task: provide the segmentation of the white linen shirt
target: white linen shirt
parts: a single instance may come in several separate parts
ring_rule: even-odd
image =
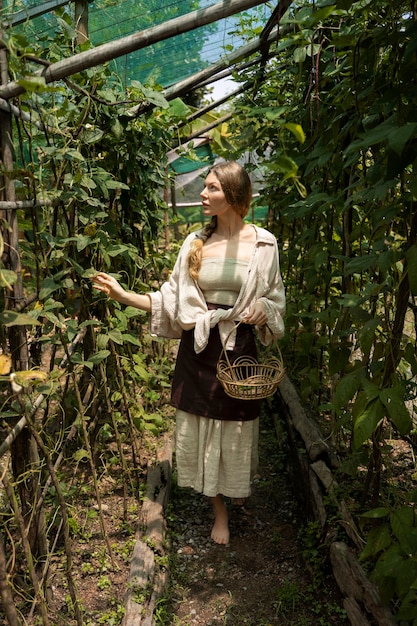
[[[256,232],[256,243],[249,263],[247,276],[234,306],[229,309],[209,310],[202,292],[197,283],[190,277],[188,263],[190,244],[201,231],[194,232],[187,236],[181,247],[169,281],[163,283],[159,291],[148,294],[151,298],[150,329],[151,334],[168,338],[180,338],[183,330],[194,329],[194,348],[197,354],[203,351],[207,344],[211,328],[218,324],[221,339],[227,349],[233,349],[236,334],[234,330],[235,322],[242,320],[249,312],[255,303],[259,301],[263,303],[268,317],[267,325],[256,328],[259,339],[263,345],[267,345],[273,340],[282,337],[284,333],[285,293],[280,271],[278,248],[276,238],[267,230],[254,225]]]

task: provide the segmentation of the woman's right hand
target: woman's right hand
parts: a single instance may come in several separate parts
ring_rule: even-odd
[[[119,283],[115,278],[103,272],[99,272],[94,276],[92,277],[93,287],[98,290],[101,291],[111,298],[117,301],[120,301],[124,299],[126,295],[126,291]]]

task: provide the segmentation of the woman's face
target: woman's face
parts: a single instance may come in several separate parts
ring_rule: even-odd
[[[203,211],[204,215],[209,216],[220,215],[233,210],[231,206],[227,201],[220,183],[216,175],[211,171],[205,179],[205,186],[200,195],[202,199]]]

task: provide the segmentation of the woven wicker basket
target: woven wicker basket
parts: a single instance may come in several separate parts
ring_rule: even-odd
[[[223,387],[226,394],[234,398],[246,400],[251,400],[262,399],[271,396],[276,390],[284,375],[285,371],[281,352],[278,345],[274,344],[278,352],[278,356],[269,356],[269,349],[263,362],[259,363],[255,358],[248,356],[243,356],[239,357],[231,364],[225,348],[232,329],[227,338],[224,345],[217,364],[217,377]],[[234,327],[237,328],[241,322]]]

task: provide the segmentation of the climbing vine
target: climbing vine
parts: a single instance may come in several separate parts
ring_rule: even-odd
[[[270,207],[270,224],[282,246],[282,261],[288,301],[286,344],[292,375],[298,382],[303,399],[322,416],[343,460],[339,471],[345,480],[361,477],[358,504],[364,511],[386,501],[392,488],[384,481],[383,466],[390,463],[391,437],[407,437],[413,432],[417,386],[416,334],[417,256],[416,165],[417,161],[416,76],[416,14],[413,2],[344,2],[294,3],[281,23],[275,57],[266,64],[262,83],[253,69],[235,80],[251,80],[254,86],[238,103],[233,131],[242,146],[255,145],[253,162],[264,174],[263,200]],[[399,598],[400,614],[405,619],[416,619],[415,598],[409,591],[415,580],[415,572],[408,562],[396,577],[392,573],[393,554],[403,553],[406,534],[415,526],[414,491],[404,509],[394,513],[390,507],[368,517],[381,522],[372,534],[363,556],[374,569],[385,599]],[[388,518],[395,537],[393,544],[382,540],[388,533]],[[399,580],[406,570],[410,574],[403,588]],[[405,525],[394,522],[399,517],[408,521]],[[414,545],[409,553],[415,555]]]

